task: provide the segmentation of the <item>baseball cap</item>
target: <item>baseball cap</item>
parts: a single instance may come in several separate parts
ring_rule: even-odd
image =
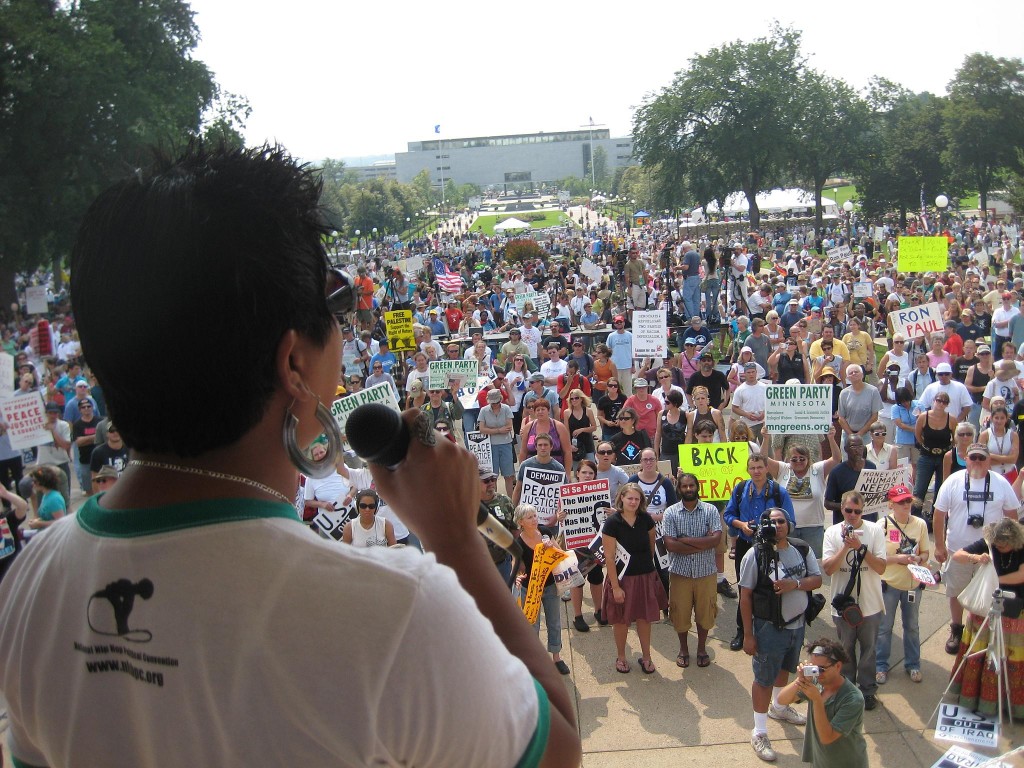
[[[699,358],[701,360],[709,360],[714,361],[714,355],[710,352],[706,351],[701,354]]]
[[[756,370],[758,363],[751,361],[744,364],[743,369],[746,370]]]
[[[62,408],[58,403],[54,402],[48,402],[45,406],[45,412],[53,412],[62,413]]]
[[[689,338],[684,340],[684,346],[695,346],[696,344],[695,340],[693,338]]]
[[[986,444],[982,443],[974,443],[969,446],[966,454],[969,458],[972,454],[983,454],[987,458],[991,455]]]
[[[481,467],[478,472],[480,480],[485,480],[499,477],[496,473],[491,469]]]
[[[991,354],[991,348],[987,345],[982,345],[978,346],[977,353],[980,354]]]
[[[616,315],[613,319],[614,324],[615,323],[620,322],[625,322],[625,318],[621,315]]]
[[[644,378],[639,377],[634,379],[633,384],[634,388],[641,387],[645,388],[649,386],[649,382]]]
[[[538,372],[532,374],[529,378],[529,382],[543,382],[545,378],[543,374]]]
[[[502,398],[502,393],[496,389],[492,389],[487,392],[487,403],[496,403],[501,402]]]
[[[887,497],[889,501],[899,502],[911,500],[913,499],[913,494],[905,485],[901,484],[890,488],[887,493]]]
[[[940,363],[935,369],[937,374],[952,374],[952,369],[950,363]]]

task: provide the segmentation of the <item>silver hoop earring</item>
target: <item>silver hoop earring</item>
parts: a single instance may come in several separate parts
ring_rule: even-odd
[[[325,478],[334,472],[342,450],[342,437],[337,423],[330,412],[318,399],[315,416],[327,438],[327,454],[320,461],[315,461],[306,455],[299,447],[296,440],[296,431],[298,424],[298,419],[292,411],[291,406],[287,408],[283,429],[283,442],[289,457],[294,466],[306,476],[318,479]]]

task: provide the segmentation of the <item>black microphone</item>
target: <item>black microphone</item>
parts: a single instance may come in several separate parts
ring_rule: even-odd
[[[346,435],[350,445],[356,454],[365,460],[395,470],[407,454],[410,437],[408,426],[400,414],[388,407],[377,403],[367,403],[356,408],[348,418],[345,425]],[[516,558],[521,557],[521,548],[508,529],[497,520],[481,502],[477,516],[477,527],[488,540],[509,552]]]

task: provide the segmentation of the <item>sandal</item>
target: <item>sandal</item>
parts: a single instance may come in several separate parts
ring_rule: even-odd
[[[615,668],[617,672],[622,673],[628,673],[632,670],[629,664],[625,659],[617,659],[615,663]]]
[[[642,657],[638,657],[637,661],[642,670],[646,674],[653,674],[655,671],[655,667],[652,661],[648,660],[644,660]]]
[[[732,560],[736,560],[736,547],[734,543],[730,548],[728,554],[728,559]]]
[[[679,654],[676,658],[676,662],[677,666],[684,669],[690,667],[690,658],[689,654]]]
[[[705,652],[697,652],[697,666],[701,668],[705,668],[709,666],[711,662],[710,656]]]

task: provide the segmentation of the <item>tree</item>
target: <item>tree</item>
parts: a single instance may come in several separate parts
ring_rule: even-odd
[[[920,200],[932,198],[941,190],[951,197],[959,191],[953,187],[948,167],[943,163],[941,139],[943,124],[944,99],[928,93],[913,94],[886,81],[877,81],[869,93],[869,103],[872,109],[869,125],[868,149],[863,153],[857,166],[858,191],[864,213],[869,217],[880,217],[890,211],[898,211],[901,226],[906,226],[907,211],[920,209]]]
[[[708,166],[714,169],[717,182],[727,188],[714,193],[704,188],[701,196],[723,197],[737,188],[748,198],[751,226],[758,226],[760,216],[755,195],[780,186],[795,143],[794,116],[798,113],[797,90],[793,85],[799,81],[804,64],[799,50],[800,34],[792,29],[775,26],[770,36],[747,43],[740,40],[691,59],[688,69],[677,72],[673,83],[654,98],[648,98],[635,114],[633,131],[634,153],[645,167],[660,165],[662,174],[696,187]]]
[[[812,70],[804,71],[799,84],[800,104],[797,119],[797,130],[800,138],[799,150],[793,153],[793,170],[797,178],[813,189],[815,203],[815,228],[819,233],[822,229],[821,195],[827,178],[851,169],[862,151],[867,130],[868,109],[866,103],[845,83]]]
[[[1018,216],[1024,211],[1024,173],[1015,171],[1009,173],[1006,182],[1006,187],[1005,191],[996,192],[992,195],[1006,202],[1010,205]],[[1017,157],[1017,166],[1024,168],[1024,150],[1018,149],[1016,153]]]
[[[0,3],[0,253],[2,257],[0,292],[12,291],[11,273],[52,260],[57,263],[69,247],[86,206],[103,187],[147,164],[153,145],[170,149],[201,132],[203,115],[220,94],[210,70],[191,56],[199,38],[192,11],[184,0],[96,0],[74,3],[39,0],[10,0]],[[231,110],[241,106],[239,98],[228,95],[211,130],[227,138],[240,126]]]
[[[995,58],[987,54],[976,53],[968,56],[949,85],[949,94],[944,113],[945,120],[944,131],[949,143],[947,161],[966,184],[978,190],[981,210],[986,210],[989,190],[1011,169],[1022,170],[1016,149],[1024,145],[1024,62],[1020,59]]]

